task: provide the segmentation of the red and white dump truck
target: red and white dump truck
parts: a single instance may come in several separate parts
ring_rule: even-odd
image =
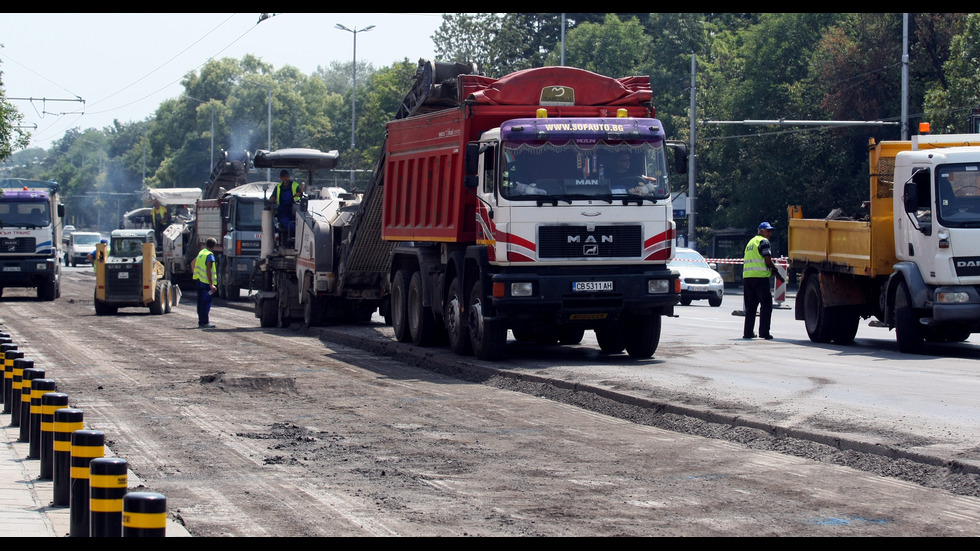
[[[454,352],[489,360],[502,358],[509,329],[517,339],[578,344],[586,330],[594,330],[602,351],[648,359],[658,347],[662,316],[671,315],[680,293],[678,276],[666,266],[674,251],[675,224],[672,219],[668,173],[668,144],[661,122],[655,119],[648,77],[612,78],[570,67],[545,67],[520,71],[496,80],[477,73],[475,65],[420,62],[414,85],[396,119],[388,123],[386,140],[369,186],[356,202],[338,192],[332,235],[324,234],[325,254],[332,254],[329,278],[310,274],[312,292],[298,292],[293,303],[308,300],[313,313],[341,299],[358,305],[362,312],[379,306],[399,339],[424,346],[447,340]],[[679,145],[675,151],[679,171],[685,168],[686,149]],[[265,166],[257,152],[254,166]],[[267,285],[268,299],[277,292]],[[296,274],[299,289],[304,275]]]

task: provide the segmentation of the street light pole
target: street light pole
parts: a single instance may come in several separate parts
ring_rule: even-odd
[[[369,31],[376,26],[370,25],[361,29],[355,30],[338,23],[335,28],[353,33],[353,52],[352,75],[352,114],[351,137],[351,163],[350,180],[351,190],[354,186],[355,150],[356,112],[356,37],[358,32],[364,32]]]

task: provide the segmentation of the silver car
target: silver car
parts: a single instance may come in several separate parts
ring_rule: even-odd
[[[681,280],[681,297],[680,304],[685,306],[690,305],[693,300],[707,299],[711,307],[718,307],[722,304],[724,293],[724,282],[719,273],[695,250],[683,248],[678,248],[673,259],[668,263],[668,267],[678,272]]]

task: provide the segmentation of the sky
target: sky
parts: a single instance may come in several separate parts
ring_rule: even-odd
[[[251,53],[277,69],[290,64],[309,76],[319,66],[328,67],[332,61],[347,62],[353,59],[355,35],[357,59],[381,68],[402,60],[434,59],[432,36],[443,21],[439,13],[277,13],[259,23],[260,13],[0,13],[0,70],[7,101],[24,115],[23,122],[33,134],[31,146],[49,148],[72,127],[103,129],[117,119],[123,123],[145,120],[166,99],[178,97],[183,91],[180,81],[187,72],[198,71],[209,59],[238,58]],[[334,28],[338,23],[359,33],[354,33]],[[373,30],[359,32],[372,24]]]

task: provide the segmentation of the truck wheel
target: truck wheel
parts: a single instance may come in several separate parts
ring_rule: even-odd
[[[226,285],[226,300],[238,300],[240,297],[241,287],[236,285]]]
[[[418,346],[431,346],[435,340],[435,323],[431,309],[425,307],[423,303],[423,286],[421,273],[416,270],[411,277],[407,299],[407,307],[408,321],[412,342]]]
[[[397,270],[392,283],[391,300],[391,310],[392,326],[396,340],[400,342],[409,342],[411,338],[407,320],[407,300],[409,284],[409,274],[403,270]]]
[[[303,322],[305,327],[311,327],[321,325],[323,320],[322,315],[322,309],[318,303],[317,305],[315,294],[312,290],[308,290],[306,294],[306,299],[304,305],[304,318]]]
[[[56,298],[58,289],[57,288],[57,284],[53,277],[51,279],[43,281],[37,288],[37,297],[43,301],[52,301]]]
[[[162,281],[165,293],[164,296],[164,314],[170,313],[172,312],[173,292],[174,292],[172,284],[167,280]]]
[[[652,357],[658,347],[661,334],[661,317],[659,313],[626,317],[620,322],[625,348],[630,357],[636,359],[644,359]]]
[[[922,352],[924,336],[913,308],[909,292],[905,283],[901,281],[896,291],[894,304],[896,325],[896,337],[900,351],[904,353],[918,354]]]
[[[507,334],[507,326],[500,320],[493,320],[487,319],[484,313],[484,299],[481,282],[477,282],[471,290],[469,301],[469,328],[471,345],[475,356],[479,359],[490,361],[498,360],[504,356]]]
[[[838,322],[836,326],[833,339],[834,343],[841,345],[848,345],[853,344],[855,336],[860,324],[860,316],[858,312],[855,308],[844,306],[846,307],[840,307],[837,314]]]
[[[473,353],[467,317],[468,312],[465,307],[465,297],[462,292],[462,284],[459,277],[455,277],[450,285],[446,302],[445,323],[450,347],[457,355],[469,355]]]
[[[573,345],[581,343],[584,337],[585,329],[580,327],[568,326],[563,326],[559,328],[558,337],[560,344],[565,345]]]
[[[273,299],[266,299],[258,301],[257,306],[259,311],[260,327],[267,328],[276,327],[278,320],[277,313],[278,301]]]
[[[834,338],[837,324],[839,320],[837,315],[838,311],[824,306],[817,276],[808,277],[803,296],[804,304],[804,315],[806,331],[811,341],[818,343],[829,343]]]
[[[618,322],[607,326],[596,328],[595,332],[600,351],[606,354],[617,354],[621,352],[626,348],[623,340],[623,336],[620,331],[620,326]]]
[[[164,314],[165,306],[164,307],[165,299],[165,291],[163,287],[163,281],[158,281],[155,286],[154,300],[149,306],[149,310],[152,315],[160,315]]]

